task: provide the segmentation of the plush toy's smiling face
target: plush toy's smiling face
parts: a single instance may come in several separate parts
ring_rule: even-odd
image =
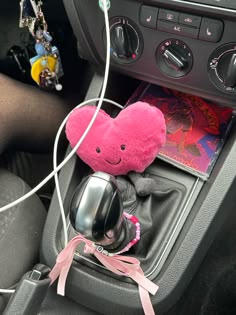
[[[119,175],[126,174],[131,171],[143,172],[147,166],[152,163],[165,141],[165,136],[166,132],[165,125],[165,121],[162,113],[157,108],[153,107],[146,103],[138,102],[121,111],[116,118],[112,118],[101,109],[94,124],[83,142],[77,152],[80,158],[86,163],[95,171],[103,171],[115,175]],[[86,106],[75,110],[70,116],[66,126],[66,135],[72,147],[74,147],[86,129],[96,109],[94,106]]]
[[[101,151],[101,148],[99,147],[96,148],[96,151],[100,156],[101,154],[100,161],[104,160],[104,162],[113,166],[118,166],[119,164],[123,164],[123,162],[125,159],[126,155],[129,155],[123,153],[123,157],[122,155],[122,151],[121,153],[120,150],[125,151],[126,149],[126,145],[122,144],[118,150],[118,146],[117,145],[114,149],[114,155],[111,154],[110,150],[107,149],[107,145],[106,144],[104,145],[105,153]],[[103,169],[101,170],[103,171],[105,170]],[[98,169],[100,170],[102,169]]]

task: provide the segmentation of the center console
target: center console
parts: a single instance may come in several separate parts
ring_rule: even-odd
[[[232,31],[235,27],[236,8],[233,1],[217,1],[152,0],[148,1],[130,0],[111,1],[111,7],[109,11],[110,22],[112,70],[136,79],[130,79],[130,88],[139,79],[203,97],[224,105],[235,106],[234,101],[236,97],[236,75],[235,70],[236,42]],[[164,314],[180,298],[193,276],[223,221],[233,209],[234,192],[236,183],[234,162],[236,158],[236,128],[233,127],[226,143],[208,180],[206,181],[169,165],[163,161],[157,160],[147,169],[145,174],[155,179],[158,184],[158,190],[149,197],[132,200],[123,198],[124,208],[134,209],[139,217],[143,232],[141,241],[127,254],[138,258],[146,276],[161,287],[152,300],[156,314]],[[128,279],[116,276],[100,265],[95,259],[85,255],[78,249],[66,284],[66,295],[77,303],[89,307],[95,312],[106,314],[143,314],[136,285]],[[64,3],[78,42],[78,52],[80,56],[97,65],[98,73],[104,65],[105,53],[104,17],[96,1],[66,0]],[[52,267],[55,263],[56,257],[62,248],[63,240],[62,225],[57,197],[55,193],[50,207],[43,237],[42,250],[42,261]],[[90,173],[88,166],[74,156],[60,172],[60,185],[65,208],[68,215],[74,192],[83,178]],[[114,87],[108,91],[109,97],[117,99],[116,90],[122,95],[127,86],[127,80],[117,80],[118,76],[111,74],[109,86]],[[97,97],[101,91],[103,75],[95,74],[88,90],[87,99]],[[68,234],[71,239],[75,233],[68,220]],[[112,108],[108,107],[109,112],[113,112]]]

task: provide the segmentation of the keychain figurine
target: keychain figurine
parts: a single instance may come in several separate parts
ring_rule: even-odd
[[[59,78],[63,76],[63,70],[59,52],[56,46],[52,46],[52,42],[53,38],[48,31],[48,27],[42,10],[42,1],[28,0],[21,0],[20,5],[20,20],[19,27],[28,27],[30,33],[35,40],[35,48],[36,56],[30,59],[31,69],[31,77],[40,87],[44,89],[51,90],[55,89],[58,91],[62,90],[62,86],[59,82]]]

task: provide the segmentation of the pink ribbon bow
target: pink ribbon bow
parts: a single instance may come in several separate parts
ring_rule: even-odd
[[[92,241],[85,239],[82,235],[78,235],[71,240],[68,244],[60,253],[57,258],[56,263],[49,275],[51,281],[51,285],[59,276],[57,291],[58,294],[64,296],[65,292],[65,284],[69,270],[71,266],[76,248],[81,243],[85,243],[84,253],[88,254],[92,254],[109,270],[114,273],[118,275],[129,277],[137,283],[139,287],[139,292],[141,301],[145,315],[155,315],[149,294],[155,295],[159,287],[145,277],[143,272],[140,266],[140,261],[132,257],[108,254],[108,252],[103,249],[103,247],[95,245]]]

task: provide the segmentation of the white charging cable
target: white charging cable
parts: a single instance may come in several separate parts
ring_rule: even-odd
[[[76,152],[78,148],[77,149],[77,145],[70,153],[52,172],[34,188],[26,194],[12,202],[4,206],[0,207],[0,213],[5,211],[13,207],[22,202],[30,197],[34,194],[48,182],[55,174],[61,170],[70,159]],[[97,109],[88,127],[90,129],[97,116],[99,109],[101,108],[106,89],[108,78],[110,63],[110,40],[109,23],[107,10],[104,10],[104,13],[106,29],[107,43],[106,42],[107,47],[106,52],[106,64],[104,78],[104,82],[99,102]],[[106,0],[102,0],[104,5],[105,8],[106,6]],[[88,100],[90,101],[92,104],[92,100]],[[87,134],[89,130],[87,130],[86,133]]]
[[[79,140],[75,147],[73,151],[77,151],[79,147],[84,140],[95,121],[103,103],[106,90],[107,86],[109,72],[110,66],[110,37],[109,20],[108,15],[107,0],[102,0],[103,4],[103,9],[105,22],[106,40],[106,58],[104,78],[101,94],[98,100],[98,104],[95,112],[92,118],[85,131]],[[54,173],[55,185],[56,189],[61,213],[63,226],[64,236],[64,241],[65,247],[68,242],[68,238],[67,227],[64,208],[60,190],[57,171]],[[57,168],[57,143],[58,139],[56,138],[54,148],[53,162],[54,172]],[[78,107],[82,107],[92,101],[90,100],[79,104]],[[67,118],[64,120],[67,121]],[[57,133],[60,135],[60,132]]]
[[[54,149],[54,155],[53,159],[54,169],[50,174],[33,189],[29,192],[23,196],[12,202],[7,205],[0,207],[0,212],[4,212],[10,208],[13,207],[22,202],[34,194],[50,180],[53,176],[55,177],[56,189],[58,197],[60,208],[63,223],[63,227],[65,243],[67,245],[68,239],[66,221],[65,213],[61,195],[57,173],[58,173],[72,157],[76,152],[91,128],[96,119],[99,111],[103,103],[107,85],[110,65],[110,37],[109,24],[108,11],[107,4],[106,0],[102,0],[103,4],[103,8],[107,8],[103,10],[104,14],[106,34],[106,61],[104,79],[103,85],[100,98],[88,100],[78,105],[77,108],[93,102],[95,101],[99,101],[95,112],[87,128],[82,136],[74,148],[66,158],[57,166],[57,151],[58,141],[63,128],[66,123],[68,118],[70,114],[65,118],[59,129],[55,140]],[[0,289],[0,294],[12,294],[16,290]],[[122,106],[110,100],[105,100],[119,107],[122,108]]]

